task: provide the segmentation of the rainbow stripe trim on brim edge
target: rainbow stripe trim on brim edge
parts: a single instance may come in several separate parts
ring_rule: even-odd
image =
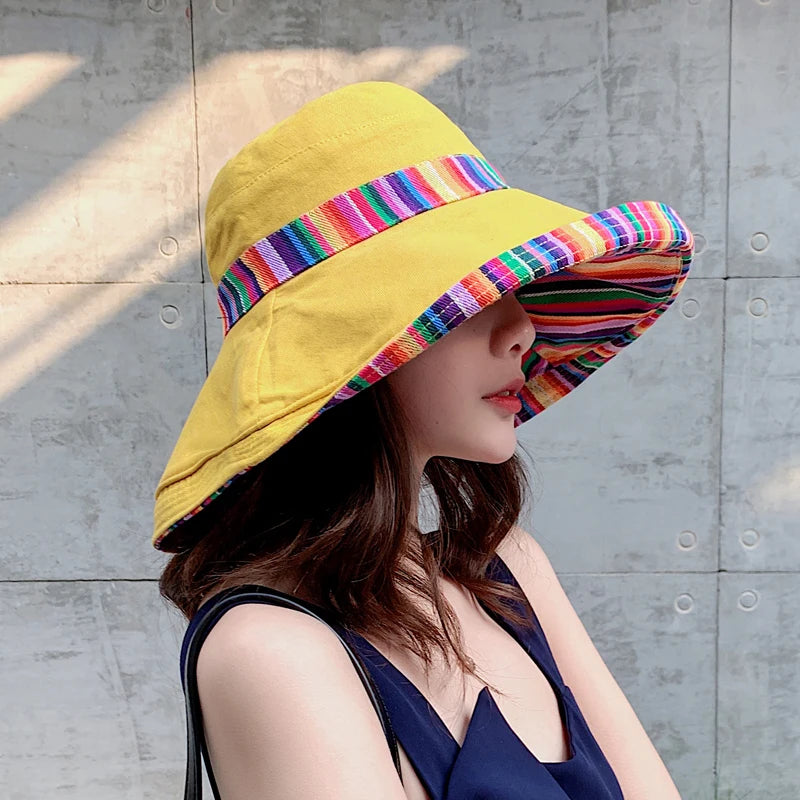
[[[520,393],[522,408],[515,418],[515,427],[536,415],[581,384],[585,379],[651,326],[675,299],[687,277],[694,250],[694,236],[671,206],[653,201],[638,201],[611,207],[531,239],[494,257],[462,278],[388,344],[307,421],[301,430],[326,410],[376,382],[411,359],[455,327],[510,291],[531,287],[518,296],[530,314],[546,319],[537,329],[536,342],[523,363],[528,382]],[[623,280],[604,278],[615,264],[645,255],[681,257],[680,271],[665,263],[660,273],[652,264],[643,270],[632,260]],[[168,528],[153,544],[157,548],[180,525],[197,514],[252,466],[235,474],[198,506]],[[558,363],[547,361],[535,352],[538,348],[567,353],[577,345],[579,354]],[[595,323],[582,323],[571,337],[567,320],[574,319],[576,310]],[[543,309],[557,309],[557,314],[547,315]],[[595,307],[602,313],[589,313]]]

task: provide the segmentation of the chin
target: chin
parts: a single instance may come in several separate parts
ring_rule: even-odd
[[[513,456],[516,451],[517,441],[513,428],[509,424],[509,430],[500,432],[484,441],[474,438],[470,442],[466,443],[462,454],[456,456],[465,460],[497,464],[505,462]]]
[[[495,454],[479,460],[489,463],[499,464],[509,460],[514,454],[516,450],[516,441],[514,445],[502,451],[496,450]]]

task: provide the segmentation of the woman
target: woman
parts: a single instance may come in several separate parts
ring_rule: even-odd
[[[157,488],[154,545],[175,554],[161,575],[161,591],[194,623],[224,589],[251,584],[270,586],[329,610],[358,650],[382,694],[400,743],[401,783],[377,717],[342,645],[324,624],[292,609],[256,604],[237,605],[218,620],[199,651],[197,678],[213,777],[224,800],[256,797],[545,800],[666,800],[680,797],[667,770],[573,609],[541,547],[517,525],[529,487],[516,451],[515,428],[568,393],[656,321],[677,295],[687,275],[693,249],[692,235],[670,207],[652,202],[633,203],[590,214],[508,186],[452,121],[417,93],[389,82],[364,82],[319,97],[250,143],[223,167],[212,186],[206,211],[206,249],[223,317],[225,340]],[[432,490],[439,505],[439,528],[423,534],[416,519],[420,489]]]

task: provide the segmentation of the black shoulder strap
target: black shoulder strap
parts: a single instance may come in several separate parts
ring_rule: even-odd
[[[213,626],[227,610],[238,604],[257,602],[292,608],[309,614],[327,625],[339,638],[346,650],[380,719],[398,773],[402,783],[402,776],[396,738],[383,699],[369,672],[358,654],[348,643],[333,623],[328,618],[325,609],[269,587],[257,585],[247,585],[226,590],[211,598],[202,609],[202,617],[192,633],[187,645],[182,677],[185,699],[187,738],[187,762],[184,800],[202,800],[201,754],[204,761],[215,800],[221,800],[212,769],[204,734],[196,675],[197,658],[203,642]]]

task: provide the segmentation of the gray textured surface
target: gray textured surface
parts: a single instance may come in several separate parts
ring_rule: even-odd
[[[0,281],[46,282],[199,280],[195,142],[191,86],[192,67],[189,26],[181,3],[149,0],[154,7],[165,6],[159,14],[149,11],[146,2],[91,3],[84,0],[2,0],[0,7],[0,51],[8,61],[6,68],[17,80],[4,85],[4,94],[18,91],[29,101],[1,124],[0,149],[4,153],[0,213],[4,228]],[[31,62],[25,71],[13,69],[15,58],[28,54]],[[55,73],[46,67],[53,61],[63,66]],[[33,89],[21,89],[31,81]]]
[[[763,0],[504,0],[500,1],[254,0],[135,0],[116,2],[0,0],[0,399],[0,701],[0,792],[13,800],[178,797],[182,781],[184,734],[176,655],[183,623],[159,601],[153,580],[163,557],[149,548],[153,489],[221,339],[219,314],[199,243],[207,191],[219,167],[249,139],[320,93],[358,79],[391,79],[417,89],[450,114],[513,184],[590,212],[627,200],[658,199],[676,207],[696,235],[697,253],[689,283],[661,321],[578,390],[520,430],[520,441],[533,458],[537,493],[529,529],[546,548],[583,620],[687,800],[793,800],[800,794],[798,652],[800,473],[799,261],[791,246],[798,196],[798,6]]]
[[[727,325],[723,413],[722,474],[723,491],[721,542],[721,563],[726,569],[800,571],[800,313],[800,281],[795,278],[760,278],[756,279],[730,279],[727,283]]]
[[[713,770],[715,730],[715,677],[717,610],[717,579],[714,574],[678,573],[674,574],[561,574],[561,582],[609,668],[623,690],[668,768],[682,796],[688,800],[714,800]]]
[[[795,798],[798,794],[798,762],[800,758],[800,693],[798,689],[798,653],[800,649],[800,627],[797,622],[797,609],[800,602],[800,579],[797,573],[744,573],[720,575],[719,613],[719,668],[718,769],[720,798]]]
[[[182,623],[157,597],[153,582],[93,581],[85,582],[21,582],[0,584],[0,639],[5,643],[0,653],[3,713],[0,717],[0,785],[6,798],[58,797],[67,800],[99,800],[110,797],[131,800],[179,797],[184,750],[177,663]]]
[[[201,286],[195,284],[54,284],[0,286],[0,345],[5,356],[2,383],[0,473],[2,509],[0,516],[0,579],[131,578],[155,577],[165,557],[147,545],[151,523],[154,483],[160,475],[186,413],[203,382],[205,366]]]
[[[795,276],[799,275],[797,254],[786,231],[795,231],[797,220],[796,200],[800,187],[796,131],[800,120],[800,82],[798,78],[797,38],[800,31],[800,4],[794,3],[736,0],[733,4],[731,85],[730,90],[730,169],[728,265],[727,274],[733,276]]]

